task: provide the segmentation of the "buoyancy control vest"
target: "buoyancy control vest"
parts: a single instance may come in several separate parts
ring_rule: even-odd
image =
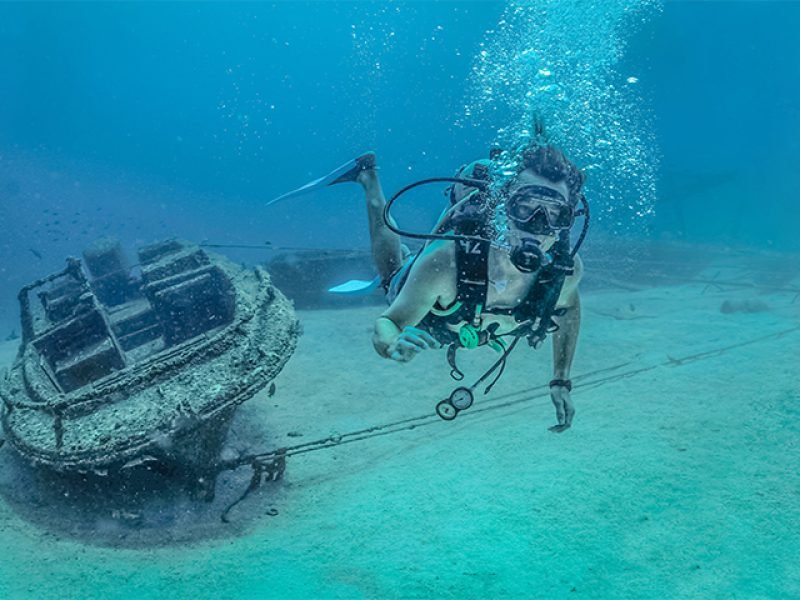
[[[505,335],[526,335],[531,346],[538,347],[548,334],[558,329],[552,317],[557,314],[556,304],[567,276],[574,272],[574,260],[570,253],[568,232],[560,232],[559,238],[548,253],[550,260],[535,272],[535,279],[527,295],[519,305],[512,309],[489,309],[486,305],[489,281],[488,275],[491,229],[491,209],[484,189],[456,182],[447,190],[450,205],[437,228],[437,232],[452,231],[455,235],[465,237],[455,241],[455,260],[457,275],[457,293],[453,304],[446,308],[435,308],[420,322],[420,327],[427,329],[439,342],[472,349],[486,343],[501,351],[505,346],[493,330],[481,330],[481,313],[511,315],[519,326]],[[481,159],[462,167],[455,176],[459,179],[491,183],[493,163],[488,159]],[[457,333],[449,328],[461,324]]]

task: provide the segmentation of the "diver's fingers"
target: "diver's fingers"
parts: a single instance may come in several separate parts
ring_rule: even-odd
[[[422,336],[418,333],[425,333],[418,330],[412,330],[407,328],[402,335],[402,339],[406,340],[411,343],[417,346],[422,350],[432,348],[434,347]],[[436,342],[428,336],[433,343]]]
[[[401,349],[397,348],[390,353],[389,358],[397,362],[409,362],[414,355],[414,353],[409,354],[403,352]]]
[[[398,346],[415,352],[416,353],[424,349],[424,345],[421,341],[417,340],[416,341],[404,336],[397,341]]]
[[[399,362],[407,362],[411,359],[410,358],[403,355],[399,350],[395,350],[388,356],[393,360]]]
[[[398,339],[398,344],[402,343],[407,346],[413,346],[417,352],[428,348],[425,342],[415,336],[414,335],[404,331],[402,335]]]
[[[418,328],[412,327],[407,327],[406,330],[412,333],[423,340],[427,343],[429,348],[436,348],[440,347],[440,343],[428,332],[424,330]]]
[[[554,425],[549,428],[549,431],[556,433],[561,433],[565,431],[570,428],[570,425]]]
[[[400,351],[403,355],[408,356],[409,359],[425,349],[425,347],[411,342],[404,338],[398,340],[396,345],[396,349]]]

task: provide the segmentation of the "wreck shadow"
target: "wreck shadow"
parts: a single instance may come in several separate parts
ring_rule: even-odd
[[[251,494],[228,515],[227,523],[221,519],[228,507],[242,496],[250,483],[252,471],[247,467],[221,473],[217,479],[213,501],[206,501],[193,495],[186,481],[163,465],[146,464],[114,473],[61,473],[33,467],[7,444],[0,451],[0,497],[20,518],[58,538],[68,538],[85,544],[106,547],[135,549],[194,544],[203,541],[239,537],[278,514],[278,508],[285,496],[282,483],[265,481],[258,493]],[[228,452],[243,453],[249,449],[263,445],[269,434],[257,420],[247,420],[249,410],[239,410],[227,444]]]

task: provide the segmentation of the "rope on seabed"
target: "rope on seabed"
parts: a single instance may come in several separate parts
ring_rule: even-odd
[[[285,461],[288,457],[409,430],[441,422],[437,415],[431,413],[347,433],[333,436],[268,452],[248,455],[218,464],[218,472],[237,469],[242,466],[250,465],[254,471],[249,486],[240,497],[226,507],[221,516],[222,522],[229,523],[228,516],[231,510],[262,484],[264,476],[273,481],[280,479],[285,469]],[[667,361],[593,379],[597,375],[615,371],[631,364],[631,362],[624,363],[575,376],[573,380],[590,389],[594,389],[608,383],[625,379],[666,366],[678,367],[690,363],[721,355],[732,350],[759,343],[767,340],[780,338],[800,330],[800,325],[788,329],[761,336],[726,346],[678,358],[667,355]],[[497,401],[547,387],[543,385],[508,393],[486,402],[487,405],[465,412],[464,417],[502,408],[505,408],[531,400],[548,397],[549,390],[537,394],[503,402]]]

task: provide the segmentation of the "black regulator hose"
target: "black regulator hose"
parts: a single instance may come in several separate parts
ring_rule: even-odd
[[[488,191],[490,183],[484,180],[452,177],[439,177],[424,179],[410,184],[402,188],[389,199],[384,207],[383,214],[383,219],[387,228],[398,235],[414,239],[427,240],[435,240],[460,241],[462,240],[490,242],[492,241],[478,236],[438,234],[428,233],[418,233],[401,230],[397,226],[393,225],[390,214],[391,208],[394,203],[400,196],[414,188],[425,184],[446,182],[459,183],[471,187],[477,188],[484,192]]]
[[[395,201],[403,194],[418,186],[434,183],[459,183],[471,187],[477,188],[485,193],[489,191],[490,182],[483,180],[453,177],[435,177],[421,180],[405,186],[395,193],[387,202],[383,210],[383,219],[386,226],[389,230],[401,236],[413,239],[430,240],[463,241],[462,240],[493,243],[492,241],[479,236],[459,235],[428,233],[419,233],[402,230],[393,224],[390,214],[391,209]],[[582,210],[576,212],[576,216],[583,216],[584,220],[582,230],[576,243],[569,255],[574,258],[585,239],[588,231],[590,220],[590,208],[585,195],[581,194],[580,201],[582,205]]]
[[[590,210],[588,202],[583,194],[581,194],[580,201],[583,207],[582,211],[578,211],[575,215],[582,216],[584,220],[582,229],[578,239],[573,249],[570,254],[572,258],[574,258],[585,239],[589,228],[590,220]]]

